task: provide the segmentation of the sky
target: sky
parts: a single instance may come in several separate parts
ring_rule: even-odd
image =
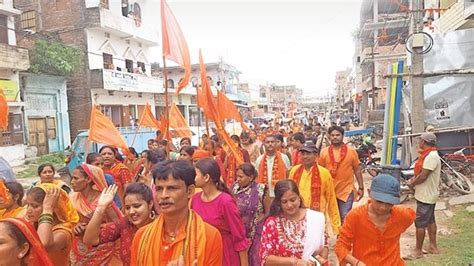
[[[191,55],[192,63],[198,63],[198,49],[202,49],[205,62],[217,62],[221,55],[224,60],[238,68],[242,72],[240,82],[263,83],[274,83],[278,85],[295,85],[303,90],[305,95],[323,95],[335,87],[335,72],[352,66],[354,44],[351,33],[358,27],[361,0],[296,0],[292,1],[248,0],[168,0],[167,2],[178,21],[187,41]],[[161,61],[161,47],[152,50],[152,60]],[[159,0],[153,0],[153,5],[159,6]]]

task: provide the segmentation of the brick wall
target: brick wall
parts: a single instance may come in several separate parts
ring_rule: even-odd
[[[41,0],[37,1],[27,0],[15,0],[15,7],[20,10],[25,11],[36,10],[36,17],[37,33],[30,36],[20,33],[19,40],[19,46],[33,48],[35,38],[45,38],[45,36],[58,39],[67,45],[70,45],[81,50],[83,54],[82,67],[67,79],[67,91],[71,138],[73,141],[79,129],[87,129],[89,126],[90,114],[92,103],[89,81],[89,75],[87,53],[87,42],[85,30],[86,25],[87,14],[84,0]]]

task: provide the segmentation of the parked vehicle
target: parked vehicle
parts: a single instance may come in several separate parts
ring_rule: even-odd
[[[464,153],[466,149],[467,148],[463,148],[463,149],[457,151],[453,153],[444,154],[443,159],[447,161],[455,170],[463,174],[468,177],[471,177],[471,174],[474,173],[474,154],[467,155]]]
[[[3,178],[5,182],[14,182],[16,181],[16,177],[13,171],[11,166],[9,164],[4,158],[0,156],[0,178]]]

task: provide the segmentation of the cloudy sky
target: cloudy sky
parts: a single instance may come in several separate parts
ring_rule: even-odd
[[[284,85],[294,84],[304,90],[305,94],[324,94],[335,86],[334,80],[335,72],[351,66],[354,48],[351,32],[357,28],[361,0],[296,0],[292,1],[248,0],[167,0],[169,5],[179,22],[187,40],[193,63],[198,63],[198,49],[202,48],[205,62],[218,61],[219,56],[242,71],[241,80],[259,83],[269,82]],[[160,61],[160,48],[153,51],[153,56],[156,61]],[[159,7],[159,0],[152,0],[153,4]]]

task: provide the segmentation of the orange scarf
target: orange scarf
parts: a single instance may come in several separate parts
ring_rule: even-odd
[[[415,176],[417,176],[422,173],[423,165],[425,159],[429,154],[432,151],[436,151],[436,147],[429,147],[419,151],[420,155],[415,164],[414,171]]]
[[[61,189],[60,194],[58,200],[54,209],[54,213],[59,222],[67,227],[71,229],[79,222],[79,216],[70,199],[68,195],[65,191]],[[54,184],[48,183],[42,183],[35,186],[39,188],[46,192],[54,188],[55,187],[59,187]]]
[[[13,218],[8,218],[1,221],[12,223],[16,228],[18,228],[28,241],[30,245],[30,249],[28,253],[27,261],[26,265],[41,266],[52,266],[53,264],[50,259],[35,229],[32,224],[27,221],[23,219]]]
[[[200,216],[190,209],[186,223],[184,232],[180,232],[176,237],[176,241],[183,240],[173,246],[173,254],[170,260],[177,260],[180,256],[184,256],[184,265],[191,265],[193,261],[197,259],[199,265],[204,265],[206,236],[205,223]],[[156,265],[160,263],[163,258],[159,258],[161,254],[160,249],[163,248],[162,242],[164,231],[164,219],[161,214],[157,219],[144,228],[140,241],[134,241],[134,245],[132,247],[132,252],[131,265]]]
[[[236,171],[238,166],[239,166],[237,161],[235,157],[232,153],[230,153],[228,159],[227,170],[227,174],[226,183],[228,187],[231,187],[233,184],[235,180],[236,176]],[[238,149],[238,153],[241,159],[242,157],[243,159],[243,153],[241,149]]]
[[[272,186],[274,187],[275,184],[280,180],[282,180],[286,178],[286,167],[281,155],[281,153],[277,151],[275,154],[275,157],[272,168]],[[259,177],[259,182],[263,184],[268,184],[268,174],[267,157],[267,153],[265,153],[260,163],[258,171]]]
[[[335,176],[340,163],[344,160],[347,154],[348,149],[347,145],[343,144],[342,146],[341,144],[340,156],[338,157],[340,157],[339,161],[336,162],[334,154],[334,146],[332,145],[329,146],[329,155],[331,163],[331,167],[330,172],[333,178]]]
[[[316,163],[312,166],[311,171],[311,204],[310,208],[316,211],[320,211],[321,188],[321,182],[319,169],[317,163]],[[293,178],[296,184],[300,185],[299,184],[300,181],[305,167],[301,164],[302,165],[299,165],[295,173]]]

